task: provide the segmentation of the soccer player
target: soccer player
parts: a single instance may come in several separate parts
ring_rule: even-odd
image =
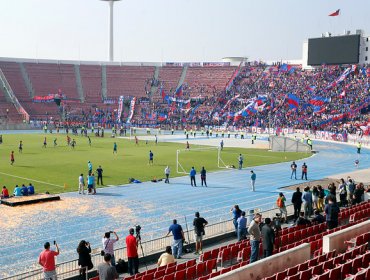
[[[76,143],[75,139],[74,138],[71,143],[72,150],[73,148],[74,150]]]
[[[13,165],[15,160],[14,155],[14,151],[12,151],[10,157],[11,165]]]
[[[86,136],[88,137],[88,143],[91,148],[91,141],[90,136]]]
[[[23,145],[22,141],[20,141],[19,146],[19,153],[22,153],[23,147]]]
[[[117,154],[117,146],[116,142],[114,142],[113,149],[113,154]]]
[[[136,135],[135,138],[135,145],[138,145],[138,139]]]
[[[189,150],[190,149],[190,145],[188,141],[186,143],[186,149]]]
[[[54,147],[58,146],[57,145],[57,138],[55,138],[54,141]]]
[[[154,155],[152,151],[150,149],[149,156],[149,164],[153,165],[153,159]]]
[[[67,134],[67,144],[69,147],[71,140],[71,139]],[[68,133],[68,132],[67,131],[67,133]]]
[[[47,144],[47,140],[46,137],[44,137],[43,148],[46,148]]]

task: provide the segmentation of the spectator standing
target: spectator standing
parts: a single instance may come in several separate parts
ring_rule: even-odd
[[[312,195],[313,207],[314,209],[318,209],[318,202],[319,192],[317,187],[315,185],[312,190]]]
[[[45,250],[41,252],[38,259],[38,263],[43,267],[44,279],[47,280],[57,280],[57,276],[55,262],[55,256],[59,255],[59,248],[57,243],[55,243],[56,251],[50,250],[50,244],[51,243],[47,242],[43,245]]]
[[[200,173],[201,177],[201,185],[202,187],[204,183],[205,187],[207,187],[206,178],[206,171],[204,167],[205,166],[203,166]]]
[[[168,167],[167,165],[164,171],[166,177],[165,182],[166,183],[170,184],[169,183],[170,169],[169,165]]]
[[[318,197],[317,210],[321,211],[319,212],[323,211],[324,207],[324,204],[325,192],[320,184],[319,186],[318,184],[318,193],[319,191]]]
[[[307,179],[307,174],[308,168],[306,164],[307,163],[303,163],[302,168],[302,175],[301,177],[302,181],[304,177],[306,181]]]
[[[253,170],[249,171],[251,172],[251,188],[254,193],[255,190],[256,175]]]
[[[100,166],[96,169],[97,175],[97,183],[99,186],[99,182],[100,180],[100,184],[103,185],[104,185],[103,182],[103,170],[101,166],[99,165]]]
[[[239,166],[239,170],[241,170],[243,166],[243,163],[244,159],[242,154],[239,154],[238,159]]]
[[[231,208],[230,212],[232,212],[233,219],[233,223],[235,228],[235,233],[237,236],[238,232],[238,225],[237,221],[241,216],[242,211],[241,210],[238,205],[233,205],[235,206]]]
[[[296,173],[297,171],[297,165],[294,160],[291,165],[291,172],[292,170],[291,175],[291,180],[294,174],[295,179],[297,179]]]
[[[271,224],[272,222],[270,218],[266,218],[265,220],[265,224],[262,227],[261,232],[262,238],[263,254],[263,258],[265,258],[271,256],[273,252],[273,248],[275,236],[274,230],[272,228]]]
[[[364,194],[364,190],[361,185],[363,184],[361,183],[356,185],[356,188],[353,193],[352,202],[353,205],[360,203],[361,203],[363,194]]]
[[[279,207],[280,213],[285,222],[287,222],[287,215],[286,204],[285,206],[286,199],[283,193],[281,192],[280,192],[276,202],[278,209]]]
[[[174,263],[175,261],[175,259],[173,255],[172,256],[171,246],[166,246],[166,249],[164,253],[159,258],[157,263],[158,267],[165,266],[171,263]]]
[[[138,270],[139,266],[138,249],[138,240],[134,235],[134,230],[135,229],[131,228],[129,230],[129,234],[126,238],[126,243],[128,262],[128,270],[130,275],[134,275],[140,272]]]
[[[338,225],[338,218],[340,210],[339,207],[335,201],[330,197],[328,199],[328,204],[325,205],[325,209],[327,226],[328,229],[332,229],[337,227]]]
[[[80,268],[80,273],[81,279],[86,279],[86,272],[94,267],[91,259],[91,254],[90,256],[91,250],[90,243],[85,241],[86,240],[81,240],[77,248],[78,258],[78,264]]]
[[[119,276],[117,272],[115,267],[111,265],[111,260],[112,258],[110,254],[105,254],[104,257],[104,262],[98,265],[97,270],[99,276],[99,280],[115,280],[119,278]]]
[[[84,191],[85,181],[84,183],[84,178],[83,174],[80,174],[79,178],[78,182],[79,180],[79,194],[85,194]]]
[[[183,242],[185,239],[182,227],[178,224],[176,218],[175,220],[174,218],[173,223],[169,228],[168,232],[166,236],[167,236],[172,232],[174,240],[172,246],[172,252],[176,259],[181,259],[182,252]]]
[[[300,192],[300,188],[298,186],[296,189],[296,193],[295,191],[292,196],[292,200],[291,200],[294,207],[294,222],[296,222],[297,218],[298,218],[301,211],[302,199],[302,192]]]
[[[202,216],[201,218],[199,212],[196,212],[195,215],[195,219],[193,220],[194,232],[195,234],[196,250],[195,254],[202,254],[202,243],[203,235],[205,235],[205,231],[204,228],[208,223]]]
[[[196,181],[195,179],[196,171],[194,167],[192,167],[189,174],[190,175],[191,185],[191,186],[195,186],[196,188]]]
[[[259,247],[261,236],[259,225],[261,222],[261,214],[257,213],[254,217],[253,221],[251,223],[248,228],[248,232],[250,236],[251,250],[250,263],[252,263],[258,260],[259,252]]]
[[[310,191],[310,187],[308,185],[304,190],[304,192],[302,196],[303,203],[304,209],[304,216],[307,220],[311,215],[312,211],[312,195]]]
[[[221,139],[220,145],[220,149],[223,150],[224,145],[224,141],[222,140]]]
[[[341,181],[339,187],[340,206],[343,207],[348,205],[347,200],[347,186],[343,178],[341,178],[340,181]]]
[[[353,194],[355,190],[356,186],[352,179],[349,179],[348,182],[348,201],[351,203],[353,196]]]
[[[247,229],[246,227],[247,223],[247,219],[245,217],[246,213],[243,211],[242,210],[241,215],[237,220],[237,233],[238,241],[244,240],[246,237]]]
[[[114,243],[115,243],[120,239],[115,231],[111,231],[105,233],[102,240],[102,244],[104,249],[104,253],[107,254],[109,254],[111,258],[111,265],[114,266],[115,266],[116,262],[115,263],[114,248]],[[115,235],[116,239],[110,239],[110,236],[112,232]]]

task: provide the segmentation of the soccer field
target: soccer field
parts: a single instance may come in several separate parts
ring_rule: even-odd
[[[91,135],[92,145],[90,146],[86,137],[70,135],[71,139],[77,140],[75,149],[67,145],[67,134],[43,134],[15,134],[3,135],[3,142],[0,146],[0,184],[8,187],[9,191],[13,191],[15,185],[33,183],[37,192],[43,192],[58,193],[78,190],[78,177],[82,172],[86,177],[88,169],[87,165],[88,161],[92,162],[94,172],[100,164],[104,170],[103,175],[104,185],[119,185],[128,183],[129,178],[134,178],[144,182],[155,178],[159,179],[164,177],[164,169],[168,164],[171,169],[171,177],[184,176],[176,173],[176,150],[185,148],[184,144],[160,142],[156,145],[153,141],[139,141],[139,145],[135,145],[135,141],[119,138],[102,138]],[[225,148],[221,153],[221,158],[226,165],[238,166],[237,158],[239,153],[243,154],[245,161],[244,167],[247,167],[300,159],[309,156],[305,153],[278,153],[259,149]],[[197,151],[191,151],[202,146],[191,145],[190,151],[180,153],[180,161],[185,170],[189,170],[193,166],[199,171],[203,165],[209,171],[220,170],[217,165],[217,149]],[[150,149],[154,154],[154,165],[149,165],[149,153]],[[14,166],[10,164],[10,152],[14,150],[15,158]],[[115,141],[118,146],[118,153],[113,155],[113,145]],[[23,153],[18,152],[19,141],[23,141]],[[44,137],[47,137],[47,147],[43,148]],[[53,144],[55,137],[57,141],[57,147]]]

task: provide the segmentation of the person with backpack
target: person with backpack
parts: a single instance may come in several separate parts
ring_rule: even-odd
[[[278,209],[279,207],[280,213],[285,222],[287,222],[287,212],[285,204],[286,199],[283,193],[281,192],[280,192],[276,202]]]

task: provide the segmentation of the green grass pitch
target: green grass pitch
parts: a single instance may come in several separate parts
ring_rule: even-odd
[[[43,192],[58,193],[78,190],[78,176],[82,173],[87,176],[87,162],[91,160],[94,172],[100,164],[104,170],[103,175],[104,185],[115,185],[128,183],[128,178],[134,178],[144,182],[155,178],[159,179],[164,177],[164,169],[168,164],[171,169],[171,177],[184,176],[176,173],[176,149],[185,150],[185,144],[160,142],[156,145],[152,142],[140,141],[137,147],[134,140],[105,137],[101,138],[90,135],[92,142],[91,148],[86,137],[70,135],[71,139],[75,139],[77,144],[74,150],[67,144],[66,134],[43,134],[19,134],[3,135],[3,142],[0,146],[0,186],[6,185],[11,193],[16,185],[34,183],[37,192]],[[309,156],[305,153],[288,153],[270,152],[266,150],[235,148],[224,148],[220,156],[225,164],[238,166],[237,158],[240,152],[244,155],[245,162],[244,167],[248,167],[295,160]],[[209,171],[220,170],[217,166],[217,150],[212,150],[180,152],[180,161],[185,170],[190,171],[191,166],[195,166],[199,173],[202,165]],[[148,165],[150,149],[154,154],[154,165]],[[10,154],[13,149],[15,156],[15,162],[13,167],[10,163]],[[19,140],[23,140],[23,154],[18,153]],[[118,154],[113,154],[113,142],[118,144]],[[47,148],[42,148],[45,135],[47,139]],[[57,146],[54,148],[53,141],[57,137]],[[190,144],[192,149],[203,147]]]

